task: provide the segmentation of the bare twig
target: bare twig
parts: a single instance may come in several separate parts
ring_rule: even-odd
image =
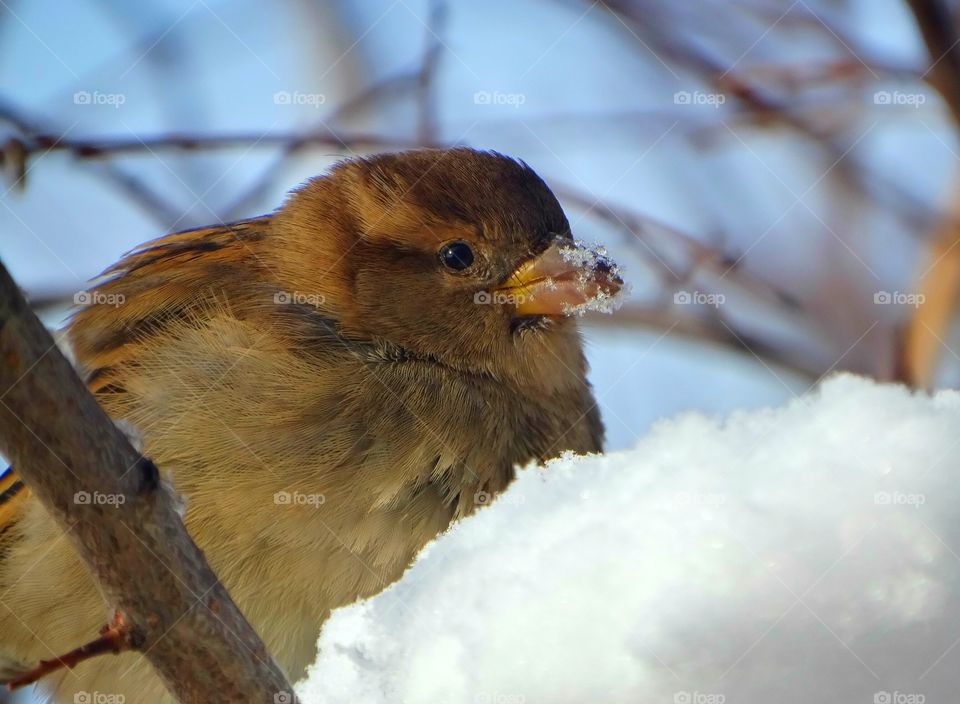
[[[120,612],[116,612],[112,623],[102,627],[97,638],[52,660],[43,660],[35,667],[7,682],[7,688],[12,690],[34,683],[46,676],[64,668],[72,668],[85,661],[107,653],[118,653],[136,648],[136,633],[131,630]]]
[[[804,379],[811,383],[817,380],[828,369],[816,366],[800,355],[792,355],[756,336],[743,331],[736,332],[733,327],[712,321],[691,317],[679,317],[672,311],[635,305],[627,305],[614,316],[599,314],[589,314],[584,321],[587,326],[598,329],[622,329],[627,328],[646,329],[658,334],[665,334],[697,344],[704,344],[738,353],[745,353],[771,368],[778,368]]]
[[[429,7],[429,14],[426,27],[426,46],[418,75],[418,123],[417,132],[419,140],[424,143],[434,142],[437,131],[434,80],[443,46],[440,34],[446,19],[446,5],[438,0],[431,0]]]
[[[898,352],[898,367],[905,382],[921,387],[931,386],[947,334],[946,330],[954,317],[960,285],[960,229],[956,221],[957,207],[949,207],[949,213],[937,227],[926,249],[925,270],[916,283],[925,305],[919,306],[904,329]],[[925,75],[942,96],[954,119],[955,126],[960,126],[960,37],[948,7],[939,0],[907,0],[929,52],[930,66]]]
[[[923,75],[929,77],[930,83],[940,92],[950,109],[956,121],[960,124],[960,40],[950,10],[942,0],[906,0],[916,20],[930,57],[930,67]]]
[[[54,135],[39,134],[27,141],[28,151],[66,151],[79,158],[92,159],[170,149],[193,151],[216,149],[227,149],[252,146],[271,147],[280,146],[296,150],[307,145],[323,145],[342,150],[347,144],[362,148],[372,148],[383,147],[398,148],[422,146],[418,141],[364,133],[338,133],[325,127],[309,131],[293,133],[256,134],[204,135],[169,134],[143,139],[135,138],[69,139]]]

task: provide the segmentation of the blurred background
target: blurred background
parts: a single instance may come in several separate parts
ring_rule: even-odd
[[[634,289],[617,314],[584,321],[594,381],[613,448],[629,447],[657,418],[692,409],[711,414],[784,403],[839,369],[923,387],[960,385],[960,340],[953,324],[960,273],[957,118],[960,113],[960,58],[955,5],[945,0],[499,0],[240,1],[0,0],[0,257],[51,325],[58,325],[87,281],[135,245],[167,232],[265,213],[280,205],[287,190],[346,156],[425,145],[468,145],[518,156],[533,166],[559,195],[579,239],[606,244]]]

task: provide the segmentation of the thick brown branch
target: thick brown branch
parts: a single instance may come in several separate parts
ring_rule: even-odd
[[[270,702],[277,693],[293,691],[285,678],[192,541],[178,515],[176,499],[160,481],[155,465],[139,455],[91,396],[24,299],[6,269],[0,263],[0,451],[10,459],[27,486],[68,533],[115,608],[124,618],[135,644],[156,669],[171,692],[183,702]],[[108,503],[74,501],[76,492],[110,494],[116,499]]]

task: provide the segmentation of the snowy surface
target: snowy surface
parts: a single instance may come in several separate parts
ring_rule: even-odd
[[[507,493],[428,547],[401,581],[373,599],[335,612],[320,635],[320,658],[298,690],[306,704],[396,702],[464,703],[669,702],[696,704],[793,702],[894,703],[955,701],[960,647],[960,557],[960,393],[943,391],[932,397],[841,375],[780,409],[738,412],[721,421],[694,414],[659,423],[631,450],[602,456],[558,459],[545,469],[526,469]]]

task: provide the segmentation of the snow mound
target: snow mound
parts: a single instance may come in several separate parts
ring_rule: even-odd
[[[736,413],[723,421],[692,414],[662,422],[632,451],[599,456],[560,458],[543,469],[525,469],[506,494],[429,545],[401,580],[374,598],[334,612],[319,636],[319,658],[297,690],[305,704],[366,703],[524,704],[602,702],[659,702],[679,704],[749,704],[830,702],[904,704],[955,700],[960,652],[960,522],[960,394],[948,390],[931,397],[844,374],[780,409]]]

